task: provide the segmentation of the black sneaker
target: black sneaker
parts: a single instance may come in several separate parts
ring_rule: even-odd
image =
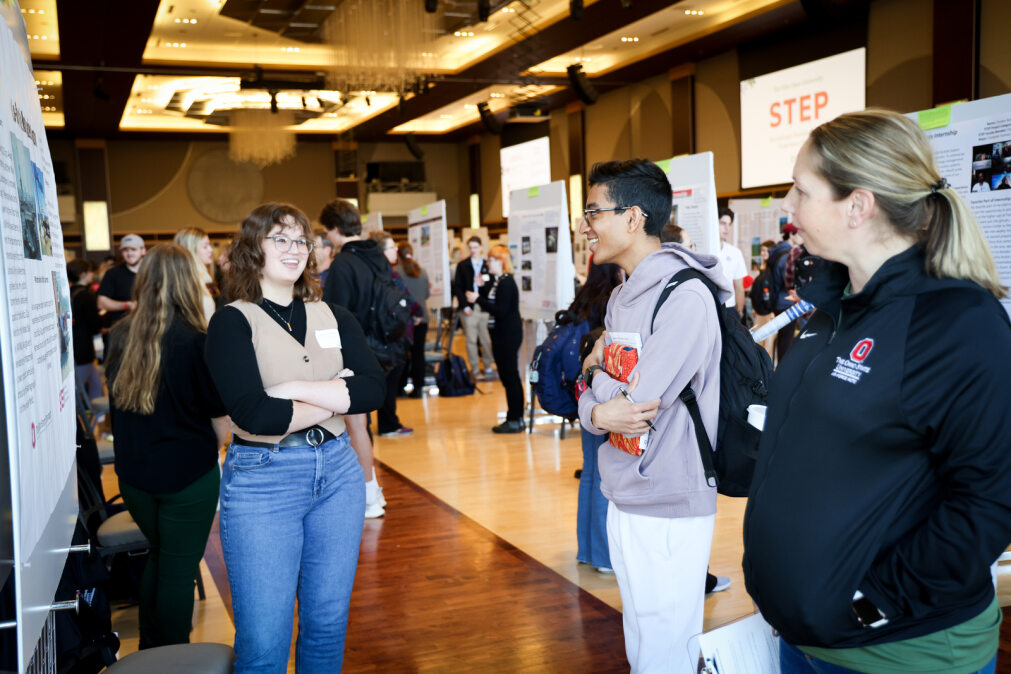
[[[521,433],[525,430],[525,426],[523,420],[507,420],[501,424],[492,428],[492,432],[503,434]]]

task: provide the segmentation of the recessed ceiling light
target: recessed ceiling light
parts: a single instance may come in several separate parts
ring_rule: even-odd
[[[625,36],[621,37],[621,42],[626,43],[637,43],[639,40],[639,38],[634,36]]]
[[[687,10],[687,9],[683,11],[685,15],[697,16],[701,16],[705,14],[703,10]]]
[[[455,33],[454,31],[454,36],[459,37],[473,37],[474,33],[471,31],[456,31]]]

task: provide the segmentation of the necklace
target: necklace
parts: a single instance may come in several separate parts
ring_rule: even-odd
[[[292,330],[290,323],[293,313],[294,301],[289,305],[288,319],[287,320],[282,317],[277,310],[273,308],[272,303],[264,297],[263,305],[267,308],[281,321],[287,326],[287,329],[291,334]]]

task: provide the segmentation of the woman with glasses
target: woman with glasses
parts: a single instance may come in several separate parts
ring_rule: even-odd
[[[509,250],[504,246],[498,245],[491,248],[488,255],[488,269],[493,281],[482,286],[480,292],[466,291],[466,301],[478,304],[490,314],[489,329],[492,340],[492,349],[500,379],[506,391],[507,405],[507,416],[504,422],[492,428],[494,433],[521,433],[525,428],[523,420],[524,404],[523,387],[518,368],[518,354],[522,341],[522,323],[519,311],[519,292],[512,275],[513,267]]]
[[[379,406],[384,393],[383,375],[355,318],[346,310],[321,302],[312,249],[312,234],[306,215],[288,204],[269,203],[258,206],[245,220],[229,252],[229,291],[236,300],[216,313],[209,327],[206,356],[214,382],[232,419],[232,437],[222,474],[220,525],[222,547],[231,589],[235,627],[236,673],[255,671],[284,672],[288,663],[294,604],[298,598],[299,626],[295,663],[299,673],[340,670],[351,594],[362,530],[365,498],[363,473],[345,431],[345,415],[367,412]]]
[[[116,437],[115,466],[124,503],[151,545],[140,586],[140,649],[189,642],[193,609],[193,584],[215,514],[219,488],[218,450],[229,435],[225,409],[212,384],[203,356],[206,336],[206,324],[200,301],[202,291],[197,266],[189,252],[173,243],[152,247],[140,265],[132,294],[137,308],[111,330],[107,368],[113,429]]]

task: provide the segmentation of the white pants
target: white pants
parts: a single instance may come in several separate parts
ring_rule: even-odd
[[[610,503],[607,514],[607,531],[612,567],[615,572],[622,601],[626,654],[633,674],[651,674],[656,672],[695,673],[695,667],[688,655],[687,640],[703,631],[705,580],[713,533],[715,515],[681,518],[657,518],[622,512]]]

